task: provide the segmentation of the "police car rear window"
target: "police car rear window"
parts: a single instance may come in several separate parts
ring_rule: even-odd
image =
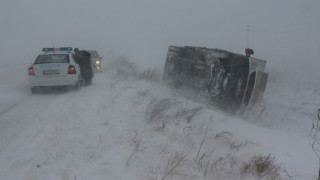
[[[50,63],[68,63],[70,62],[68,54],[52,54],[48,55],[39,55],[35,61],[34,65],[35,64],[39,64]]]

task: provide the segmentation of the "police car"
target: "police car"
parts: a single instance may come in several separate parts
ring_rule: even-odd
[[[41,52],[37,57],[32,65],[28,69],[28,75],[29,79],[30,89],[32,93],[36,93],[43,88],[52,87],[58,87],[69,86],[77,88],[81,85],[83,81],[80,75],[80,67],[76,62],[73,57],[73,51],[71,47],[63,47],[59,48],[43,48]]]

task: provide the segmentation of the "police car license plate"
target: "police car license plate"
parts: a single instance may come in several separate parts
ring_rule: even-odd
[[[51,75],[58,74],[61,72],[57,69],[46,69],[48,70],[43,70],[43,75]]]

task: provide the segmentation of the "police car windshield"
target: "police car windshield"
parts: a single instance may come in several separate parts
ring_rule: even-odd
[[[39,64],[50,63],[70,63],[68,54],[50,54],[48,55],[39,55],[35,61],[34,65],[35,64]]]

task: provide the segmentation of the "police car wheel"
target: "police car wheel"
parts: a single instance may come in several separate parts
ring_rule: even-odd
[[[79,80],[73,87],[73,89],[78,90],[81,86],[81,82]]]
[[[32,94],[37,93],[39,92],[39,89],[36,87],[31,87],[30,89],[31,93],[34,93]]]

